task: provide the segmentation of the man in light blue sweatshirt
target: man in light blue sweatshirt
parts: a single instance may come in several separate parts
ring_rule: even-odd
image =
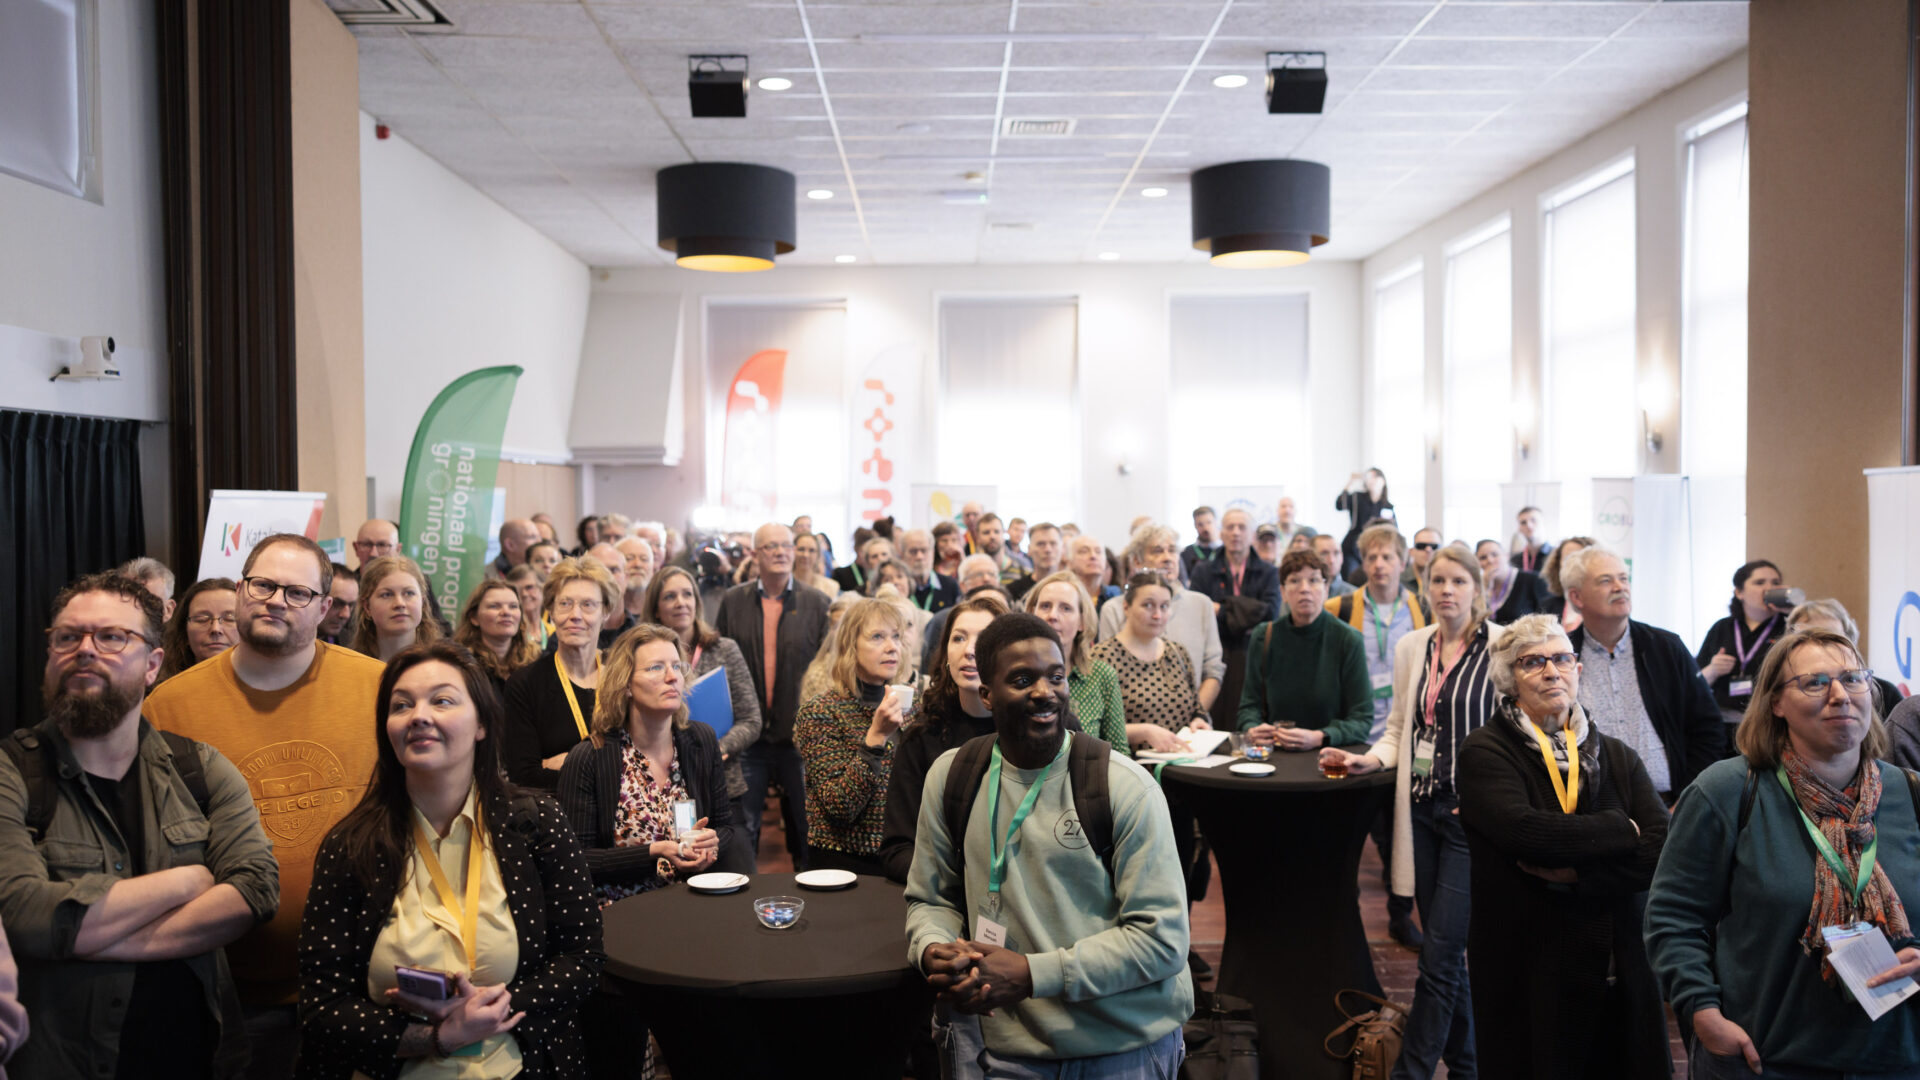
[[[996,618],[975,642],[983,697],[995,715],[994,757],[976,793],[957,854],[941,800],[959,750],[941,755],[928,773],[907,889],[909,960],[924,973],[953,1019],[942,1042],[955,1077],[1056,1077],[1071,1066],[1074,1077],[1111,1078],[1172,1076],[1184,1055],[1180,1028],[1193,1009],[1186,896],[1164,795],[1143,769],[1116,753],[1107,759],[1112,832],[1111,871],[1089,842],[1077,817],[1069,776],[1067,669],[1057,634],[1031,614],[1015,613]]]

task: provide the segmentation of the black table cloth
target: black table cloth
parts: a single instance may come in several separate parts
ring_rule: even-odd
[[[738,892],[720,896],[700,894],[679,885],[626,898],[604,911],[605,971],[635,1004],[636,1017],[652,1031],[676,1080],[815,1074],[852,1077],[901,1077],[911,1034],[927,1024],[932,999],[921,976],[906,961],[904,889],[880,877],[863,876],[849,889],[821,893],[797,887],[792,874],[760,874]],[[794,895],[807,901],[800,921],[790,929],[774,930],[761,926],[752,909],[755,897]]]
[[[1260,1028],[1262,1077],[1346,1079],[1352,1065],[1326,1055],[1322,1040],[1344,1020],[1332,1001],[1337,990],[1349,988],[1381,993],[1358,908],[1358,864],[1369,826],[1382,800],[1392,798],[1392,770],[1338,780],[1324,779],[1317,767],[1318,753],[1276,751],[1270,760],[1276,771],[1266,778],[1232,774],[1227,767],[1168,766],[1161,777],[1168,796],[1192,808],[1219,864],[1227,927],[1217,988],[1252,1002]]]

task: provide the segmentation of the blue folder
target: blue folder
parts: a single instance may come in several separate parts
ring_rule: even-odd
[[[733,726],[734,716],[729,684],[724,667],[716,667],[695,681],[687,691],[685,699],[691,720],[707,724],[717,736],[723,736]]]

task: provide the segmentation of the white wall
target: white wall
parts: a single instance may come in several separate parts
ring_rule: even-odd
[[[937,396],[938,306],[942,297],[1047,295],[1077,297],[1083,432],[1080,525],[1117,549],[1133,516],[1147,512],[1185,529],[1194,493],[1168,490],[1168,392],[1177,374],[1169,369],[1169,297],[1179,293],[1305,292],[1309,295],[1310,415],[1303,417],[1222,416],[1222,453],[1311,454],[1313,485],[1301,500],[1304,519],[1327,528],[1339,524],[1331,502],[1361,451],[1356,409],[1360,391],[1359,264],[1319,261],[1286,271],[1230,271],[1203,265],[1131,267],[1095,264],[1042,267],[978,266],[783,268],[760,274],[722,275],[672,269],[637,269],[596,273],[595,293],[681,293],[685,339],[686,458],[676,467],[595,467],[587,480],[582,512],[615,510],[684,525],[691,510],[718,495],[718,461],[708,467],[714,439],[701,403],[707,400],[704,301],[844,301],[847,306],[847,368],[856,372],[880,351],[900,344],[919,350],[926,357],[926,399]],[[1018,402],[1008,401],[1009,430],[982,435],[1017,438]],[[931,464],[936,441],[923,432],[920,460]],[[1117,468],[1124,457],[1132,471],[1123,477]]]
[[[1664,414],[1649,417],[1665,437],[1660,453],[1641,450],[1641,474],[1680,472],[1680,335],[1684,177],[1683,134],[1690,126],[1745,98],[1747,90],[1747,53],[1742,52],[1380,250],[1364,262],[1361,330],[1370,364],[1374,282],[1421,258],[1424,268],[1428,400],[1435,400],[1444,384],[1445,246],[1506,214],[1511,217],[1514,401],[1530,401],[1534,419],[1533,446],[1539,447],[1538,431],[1550,415],[1541,393],[1543,198],[1629,152],[1635,156],[1638,388],[1665,402]],[[1547,480],[1545,455],[1536,451],[1525,461],[1514,455],[1515,481]],[[1442,507],[1441,460],[1429,460],[1426,482],[1429,507]]]
[[[462,373],[485,367],[514,363],[524,368],[505,430],[504,455],[523,461],[566,462],[570,457],[567,436],[590,291],[588,267],[399,136],[377,140],[373,118],[361,114],[361,181],[365,319],[367,468],[375,484],[374,516],[393,518],[398,512],[407,457],[420,417],[436,395]]]

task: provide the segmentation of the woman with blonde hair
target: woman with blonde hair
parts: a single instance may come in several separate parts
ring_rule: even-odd
[[[841,585],[830,575],[823,572],[822,555],[819,537],[808,533],[795,535],[792,575],[796,584],[815,589],[824,593],[830,598],[838,597],[842,590]]]
[[[1429,564],[1427,598],[1435,616],[1432,625],[1405,635],[1394,645],[1393,700],[1382,740],[1360,755],[1331,746],[1319,752],[1322,764],[1344,764],[1352,775],[1389,767],[1396,768],[1390,884],[1393,894],[1416,898],[1424,931],[1414,995],[1396,1074],[1429,1078],[1444,1055],[1451,1073],[1471,1075],[1476,1065],[1472,997],[1465,960],[1470,919],[1470,863],[1465,834],[1459,825],[1456,763],[1467,736],[1495,716],[1499,698],[1489,677],[1490,650],[1505,631],[1489,621],[1480,563],[1466,545],[1455,543],[1434,553]]]
[[[412,644],[430,644],[444,637],[437,621],[424,616],[428,585],[418,563],[404,555],[386,555],[374,559],[360,569],[360,600],[354,621],[349,630],[350,648],[384,662]]]
[[[907,626],[898,608],[884,600],[862,599],[851,606],[836,629],[826,691],[798,709],[793,739],[804,766],[809,868],[834,868],[875,875],[884,874],[879,856],[887,788],[895,751],[895,734],[908,715],[904,694],[888,692],[906,674],[905,643]]]
[[[846,613],[864,598],[853,592],[842,592],[832,601],[827,610],[828,628],[815,655],[802,677],[799,704],[803,706],[827,691],[832,685],[832,667],[836,649],[835,634]]]
[[[1086,732],[1097,735],[1124,754],[1132,756],[1121,684],[1113,667],[1093,654],[1093,600],[1077,575],[1065,570],[1052,573],[1035,584],[1024,597],[1024,610],[1044,620],[1060,637],[1068,658],[1070,698],[1075,716]]]
[[[624,600],[608,570],[592,557],[562,559],[546,581],[543,598],[546,617],[553,623],[556,645],[551,654],[521,668],[510,677],[504,690],[507,736],[501,757],[510,781],[523,786],[553,790],[568,752],[591,733],[587,720],[593,715],[600,671],[599,636],[606,614]]]
[[[494,682],[497,690],[503,689],[506,681],[516,670],[540,658],[540,648],[533,635],[533,624],[524,617],[517,588],[503,579],[488,579],[477,586],[463,607],[454,635],[454,639],[471,650]]]
[[[1813,628],[1779,638],[1761,664],[1736,736],[1739,755],[1706,768],[1675,804],[1646,907],[1644,938],[1664,996],[1695,1031],[1689,1075],[1901,1077],[1920,1075],[1920,1010],[1901,1004],[1876,1020],[1841,991],[1832,963],[1829,930],[1865,925],[1865,934],[1884,934],[1898,961],[1866,982],[1872,988],[1920,972],[1920,953],[1906,906],[1920,891],[1920,840],[1913,776],[1887,763],[1889,736],[1873,705],[1873,675],[1847,636]]]

